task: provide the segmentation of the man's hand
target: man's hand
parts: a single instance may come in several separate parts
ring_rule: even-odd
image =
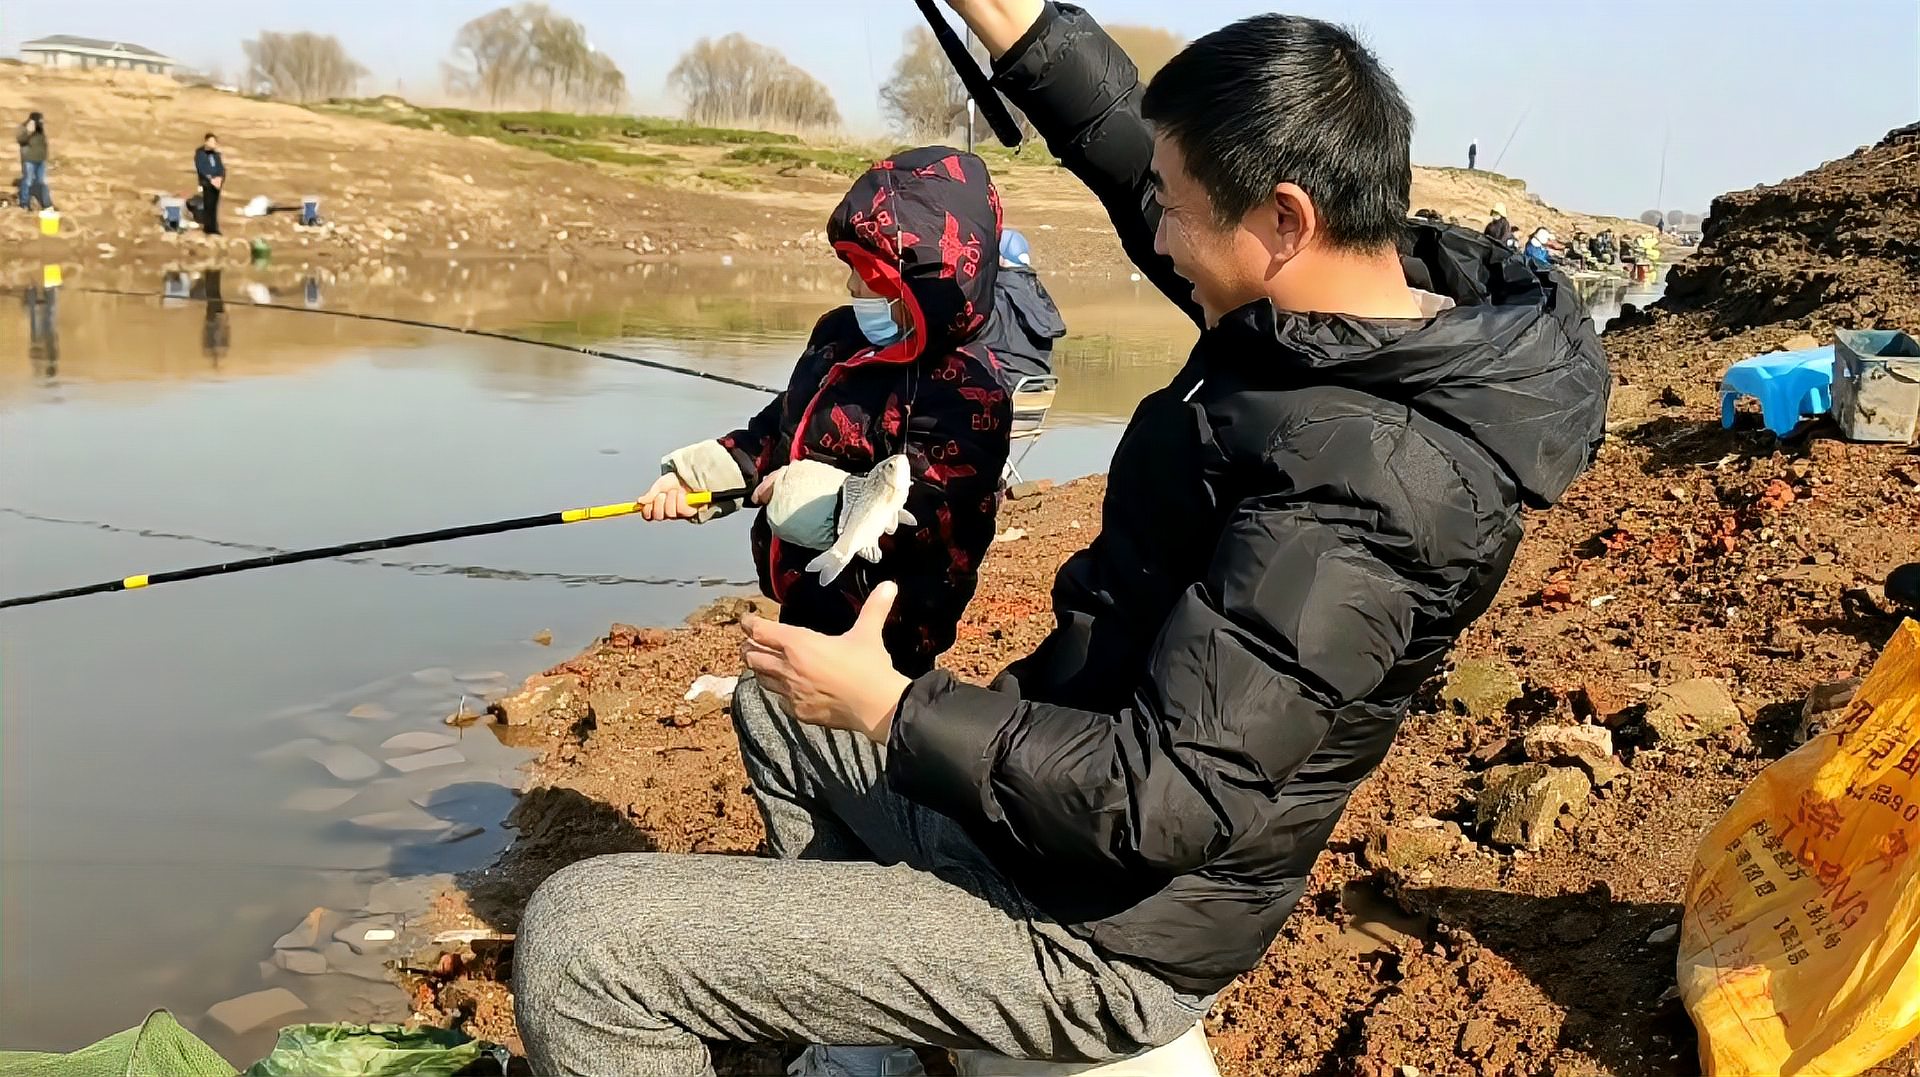
[[[693,519],[700,513],[700,508],[688,504],[687,495],[691,492],[682,482],[676,473],[668,472],[660,477],[640,499],[640,514],[645,520],[654,521],[677,519]]]
[[[964,20],[988,50],[991,57],[997,60],[1016,44],[1038,19],[1044,9],[1044,0],[946,0],[947,4]]]
[[[887,742],[895,709],[912,680],[893,669],[881,632],[898,593],[896,584],[885,581],[867,599],[854,626],[845,635],[831,636],[749,615],[741,621],[748,637],[741,651],[746,665],[755,673],[763,687],[783,703],[788,713],[800,722],[861,733],[879,745]]]

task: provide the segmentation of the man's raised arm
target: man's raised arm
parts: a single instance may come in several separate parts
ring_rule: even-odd
[[[1151,131],[1141,115],[1138,73],[1128,56],[1082,8],[1041,0],[947,0],[993,55],[994,81],[1044,137],[1050,149],[1104,203],[1129,259],[1196,322],[1201,316],[1188,283],[1175,274],[1171,261],[1153,250],[1161,212],[1154,198]]]

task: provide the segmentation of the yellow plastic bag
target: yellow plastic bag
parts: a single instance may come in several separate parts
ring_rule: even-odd
[[[1699,1032],[1702,1066],[1711,1075],[1857,1074],[1896,1052],[1920,1032],[1920,625],[1906,621],[1886,648],[1841,720],[1761,773],[1703,840],[1688,881],[1677,971],[1682,996]]]

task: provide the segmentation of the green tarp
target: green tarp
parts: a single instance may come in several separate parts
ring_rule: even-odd
[[[506,1051],[456,1032],[433,1028],[408,1029],[393,1025],[304,1024],[281,1029],[274,1051],[245,1070],[243,1077],[451,1077],[486,1056],[495,1057],[504,1073]],[[236,1069],[163,1010],[152,1013],[142,1024],[72,1053],[0,1052],[0,1077],[235,1077]]]

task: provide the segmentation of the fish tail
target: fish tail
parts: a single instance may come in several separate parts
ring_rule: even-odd
[[[806,571],[819,573],[820,584],[831,584],[851,562],[852,554],[842,554],[832,549],[819,554],[806,565]]]

